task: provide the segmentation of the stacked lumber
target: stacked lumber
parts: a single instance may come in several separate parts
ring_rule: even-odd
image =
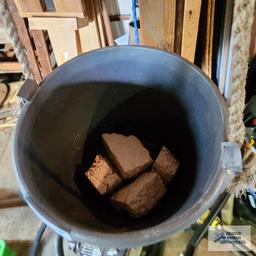
[[[109,45],[113,45],[113,38],[109,18],[104,0],[56,0],[52,1],[46,0],[5,0],[10,11],[18,35],[22,45],[25,49],[32,74],[35,80],[39,83],[57,66],[78,55],[95,49]],[[3,28],[2,23],[0,23],[0,73],[21,72],[21,64],[17,62],[12,48]]]
[[[156,47],[179,54],[191,62],[195,62],[197,50],[200,45],[200,63],[197,63],[210,78],[211,76],[212,64],[213,35],[215,7],[215,0],[161,0],[157,1],[149,0],[139,0],[140,17],[141,39],[142,44],[149,46]]]
[[[58,66],[78,55],[107,45],[106,38],[108,39],[108,44],[111,41],[109,27],[109,18],[105,6],[105,0],[52,0],[53,5],[49,5],[50,1],[34,0],[15,0],[16,5],[20,16],[28,21],[28,29],[34,43],[39,61],[44,68],[42,78],[52,70],[52,64],[50,68],[50,58],[46,51],[46,45],[44,37],[44,32],[49,39],[56,62]]]
[[[18,10],[13,0],[6,0],[7,5],[11,15],[12,21],[14,22],[17,34],[18,34],[20,41],[22,45],[25,49],[32,74],[35,80],[39,83],[47,74],[51,72],[52,68],[52,64],[49,57],[50,55],[50,46],[47,40],[47,35],[43,33],[34,36],[35,40],[34,42],[32,35],[28,29],[26,21],[19,15]],[[0,66],[0,72],[6,73],[5,67]],[[19,66],[19,71],[21,72],[20,64],[16,62],[15,66]]]
[[[13,17],[23,44],[26,48],[30,65],[35,79],[39,82],[57,66],[82,53],[110,45],[114,45],[113,35],[111,29],[110,20],[116,20],[116,17],[109,17],[107,7],[113,1],[99,0],[25,0],[7,0],[8,4],[14,11]],[[139,0],[140,38],[140,44],[149,46],[156,47],[179,54],[188,60],[195,63],[202,68],[205,73],[211,78],[212,72],[212,57],[215,9],[215,0],[161,0],[157,1],[151,0]],[[129,20],[128,12],[125,18]],[[115,4],[120,5],[121,0]],[[13,1],[17,5],[13,7]]]

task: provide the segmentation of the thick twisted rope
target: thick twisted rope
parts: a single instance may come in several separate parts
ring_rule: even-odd
[[[32,74],[27,57],[26,52],[20,40],[14,23],[12,19],[10,11],[5,0],[0,0],[0,18],[2,19],[5,30],[14,49],[14,51],[18,60],[21,65],[23,74],[24,74],[25,78],[29,78],[27,77],[33,78]]]
[[[248,66],[251,30],[254,14],[255,0],[235,0],[231,38],[232,48],[232,61],[231,94],[229,104],[229,133],[228,137],[230,141],[237,143],[241,146],[243,145],[245,137],[245,127],[243,121],[243,116],[245,105],[245,89]],[[238,196],[245,192],[248,185],[256,186],[256,154],[253,153],[250,148],[245,147],[243,157],[243,172],[237,177],[233,181],[231,188],[231,192]]]

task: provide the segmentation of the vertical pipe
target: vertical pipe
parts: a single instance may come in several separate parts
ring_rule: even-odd
[[[137,2],[136,0],[132,0],[132,10],[133,14],[134,28],[134,40],[135,44],[139,44],[139,37],[138,30],[137,15],[136,8]]]

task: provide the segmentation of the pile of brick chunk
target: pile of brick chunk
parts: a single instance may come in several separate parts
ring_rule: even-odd
[[[101,195],[109,197],[114,208],[129,215],[130,217],[137,218],[144,216],[150,212],[162,198],[166,192],[166,187],[174,176],[179,166],[179,162],[165,146],[162,147],[155,161],[151,157],[149,152],[143,145],[139,139],[133,135],[127,136],[115,133],[106,133],[101,135],[107,154],[108,159],[101,155],[97,155],[91,167],[85,173],[86,176]]]

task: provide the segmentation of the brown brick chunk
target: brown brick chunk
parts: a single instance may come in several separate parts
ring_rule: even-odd
[[[155,172],[146,172],[141,175],[132,183],[121,189],[114,194],[111,199],[113,205],[118,209],[120,209],[128,213],[132,218],[138,218],[143,216],[150,212],[159,200],[163,197],[166,192],[166,188],[160,176]]]
[[[115,189],[118,188],[122,181],[118,174],[115,171],[110,165],[104,157],[100,155],[97,155],[92,165],[89,169],[85,174],[85,175],[99,192],[99,193],[103,195],[111,192]]]
[[[128,179],[133,177],[137,175],[143,171],[152,164],[152,160],[148,151],[143,145],[138,138],[132,135],[126,136],[114,133],[110,134],[106,133],[102,135],[102,137],[105,145],[110,158],[115,165],[120,174],[123,179]]]
[[[165,146],[163,146],[157,158],[154,163],[153,168],[152,170],[157,172],[161,177],[163,180],[165,184],[167,184],[171,181],[175,174],[178,168],[179,164],[179,162]]]

